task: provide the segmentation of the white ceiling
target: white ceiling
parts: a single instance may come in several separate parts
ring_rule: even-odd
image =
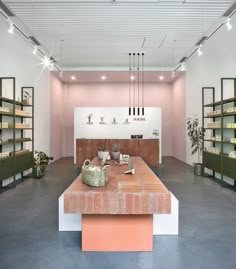
[[[145,70],[174,70],[183,57],[191,53],[196,47],[196,43],[205,35],[209,35],[226,19],[222,17],[235,1],[221,0],[161,0],[157,1],[125,0],[105,0],[71,1],[55,0],[46,1],[20,0],[4,0],[3,2],[14,14],[28,31],[32,35],[40,42],[42,50],[47,51],[56,61],[61,70],[84,70],[88,71],[109,70],[123,71],[128,69],[128,52],[145,52]]]

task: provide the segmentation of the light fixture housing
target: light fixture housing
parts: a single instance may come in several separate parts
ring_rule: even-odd
[[[102,77],[101,75],[101,80],[106,80],[106,76],[104,74]]]
[[[162,75],[158,78],[161,80],[165,79],[164,78],[164,76]]]
[[[75,76],[71,76],[71,80],[75,80],[77,78]]]

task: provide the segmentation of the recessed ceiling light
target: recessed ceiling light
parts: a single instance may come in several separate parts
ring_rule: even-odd
[[[75,80],[77,78],[75,76],[71,76],[71,80]]]
[[[101,78],[102,80],[106,80],[106,76],[102,75],[104,76],[101,76]]]
[[[159,80],[163,80],[164,78],[164,76],[162,74],[159,78],[161,79]]]
[[[133,76],[131,76],[130,79],[133,80],[136,78]]]

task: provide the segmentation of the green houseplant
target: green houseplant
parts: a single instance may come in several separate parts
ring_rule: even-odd
[[[198,162],[196,163],[194,163],[194,174],[198,175],[202,175],[203,173],[203,166],[200,159],[203,151],[203,142],[204,134],[205,130],[200,126],[199,125],[199,120],[196,118],[187,118],[187,126],[188,136],[190,140],[191,144],[192,151],[191,153],[193,156],[196,152],[198,156]]]
[[[35,151],[34,154],[35,152],[34,158],[33,175],[34,178],[39,178],[43,177],[48,164],[49,164],[50,161],[54,159],[53,157],[49,157],[45,152],[41,151]]]

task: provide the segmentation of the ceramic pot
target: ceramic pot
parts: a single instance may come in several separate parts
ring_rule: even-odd
[[[111,159],[114,160],[119,160],[120,158],[120,152],[115,152],[111,151]]]
[[[199,176],[203,176],[203,164],[199,163],[195,163],[194,166],[194,174]]]
[[[33,178],[37,178],[38,179],[43,177],[45,173],[46,167],[46,165],[34,165],[32,173]]]

